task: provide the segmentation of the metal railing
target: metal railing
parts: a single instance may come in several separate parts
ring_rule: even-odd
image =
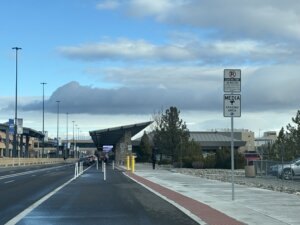
[[[69,159],[65,160],[61,158],[0,158],[0,167],[18,166],[33,165],[50,164],[63,163],[65,162],[70,163],[75,161],[78,159]]]

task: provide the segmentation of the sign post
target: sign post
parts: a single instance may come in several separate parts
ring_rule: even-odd
[[[232,200],[236,199],[235,198],[234,187],[234,117],[241,117],[241,95],[239,94],[233,94],[237,92],[237,93],[241,92],[241,70],[239,69],[225,69],[224,72],[224,92],[230,92],[230,94],[224,94],[224,107],[223,111],[224,117],[231,117],[231,162],[232,184]]]

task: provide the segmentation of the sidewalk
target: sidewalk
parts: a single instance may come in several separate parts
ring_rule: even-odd
[[[300,225],[300,218],[299,214],[300,204],[300,197],[293,195],[261,189],[238,185],[235,185],[235,200],[232,202],[232,194],[231,183],[221,182],[172,172],[169,170],[159,168],[153,171],[150,164],[137,164],[135,174],[128,173],[132,178],[165,197],[191,212],[202,220],[209,224],[231,225],[244,223],[251,225],[263,224],[264,225],[281,225],[285,224]],[[172,196],[172,191],[177,193],[176,197]],[[225,219],[233,219],[231,222],[226,222]],[[213,221],[208,218],[213,218]]]

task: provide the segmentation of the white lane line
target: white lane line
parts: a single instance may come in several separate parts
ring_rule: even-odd
[[[12,180],[4,182],[6,184],[14,182],[16,180]]]
[[[45,196],[27,208],[20,213],[15,217],[8,221],[5,225],[13,225],[17,223],[21,220],[28,214],[33,210],[44,202],[48,199],[53,195],[66,186],[74,180],[74,178],[71,179]]]

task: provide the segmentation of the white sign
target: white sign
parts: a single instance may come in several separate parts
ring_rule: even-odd
[[[224,94],[224,117],[241,117],[241,95],[239,94]]]
[[[224,92],[241,92],[241,70],[239,69],[224,69]]]
[[[16,123],[17,127],[17,134],[23,134],[23,119],[18,118],[17,121],[17,125]]]
[[[128,145],[128,151],[132,151],[132,145]]]
[[[103,145],[103,152],[108,152],[112,151],[113,147],[113,145]]]
[[[47,142],[48,142],[48,131],[44,131],[44,141]]]

